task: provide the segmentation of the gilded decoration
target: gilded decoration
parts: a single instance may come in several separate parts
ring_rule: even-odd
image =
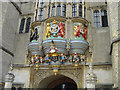
[[[32,55],[31,59],[30,64],[42,64],[46,62],[44,61],[42,56],[38,55]]]
[[[59,61],[61,65],[62,64],[66,63],[71,64],[69,63],[78,64],[85,64],[87,62],[85,56],[86,55],[81,55],[78,53],[73,53],[72,55],[68,56],[62,53],[60,54],[55,53],[53,54],[46,54],[45,57],[39,56],[41,55],[32,55],[30,62],[30,64],[41,65],[42,64],[46,64],[50,65],[52,62],[56,62]]]
[[[54,20],[53,22],[49,23],[47,23],[47,30],[46,34],[45,39],[57,38],[64,39],[65,37],[65,24],[62,22],[61,22]]]
[[[75,39],[87,40],[87,29],[86,31],[87,26],[81,23],[76,22],[75,24],[74,22],[74,29],[73,27],[74,33],[74,35]]]

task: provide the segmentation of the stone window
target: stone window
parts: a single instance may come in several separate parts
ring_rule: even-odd
[[[63,5],[62,12],[62,16],[66,16],[66,5]]]
[[[82,0],[77,1],[80,3],[82,3]]]
[[[44,5],[44,4],[43,0],[41,0],[40,3],[40,7],[43,7]]]
[[[30,26],[31,22],[31,16],[24,16],[21,20],[19,31],[20,34],[25,33],[29,33]]]
[[[72,8],[72,16],[75,17],[77,16],[77,5],[73,5]]]
[[[86,7],[84,7],[84,18],[86,18]]]
[[[102,27],[107,27],[108,25],[107,15],[107,11],[106,10],[102,10],[101,13],[102,25]]]
[[[61,16],[61,5],[59,3],[57,6],[57,16]]]
[[[53,3],[52,10],[51,16],[55,16],[55,5]]]
[[[82,5],[79,5],[79,16],[82,17]]]
[[[27,20],[26,25],[25,33],[28,33],[29,31],[31,20],[30,16]]]
[[[24,28],[25,18],[22,18],[21,21],[19,32],[19,33],[23,33]]]
[[[43,18],[43,9],[42,7],[39,11],[38,20],[42,20]]]
[[[96,10],[94,12],[94,26],[97,28],[101,27],[100,26],[100,19],[99,12],[100,11]]]

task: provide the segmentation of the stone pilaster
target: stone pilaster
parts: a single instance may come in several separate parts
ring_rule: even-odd
[[[9,73],[5,76],[5,88],[12,88],[12,84],[14,80],[15,76],[13,75],[15,74]]]
[[[69,2],[66,7],[66,17],[72,17],[72,6]]]

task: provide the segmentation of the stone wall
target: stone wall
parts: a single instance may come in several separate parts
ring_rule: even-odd
[[[120,41],[118,42],[118,76],[120,76]],[[118,3],[118,35],[120,37],[120,2]],[[118,86],[120,86],[120,77],[118,77]],[[119,87],[120,88],[120,87]]]
[[[44,83],[41,82],[45,80],[43,79],[50,77],[50,76],[54,76],[55,78],[53,71],[51,70],[40,70],[38,71],[34,71],[33,76],[34,74],[33,78],[33,82],[31,82],[34,89],[35,88],[40,88],[38,87],[42,88],[46,88],[46,85],[50,84],[54,78],[49,80],[49,79]],[[58,70],[60,71],[56,74],[61,75],[62,75],[70,78],[76,82],[78,88],[83,88],[84,86],[84,82],[83,84],[84,81],[82,77],[83,77],[83,74],[80,69],[76,70],[71,70],[67,69],[69,70]],[[40,85],[43,84],[42,86]]]
[[[101,11],[104,5],[104,7],[107,11],[107,7],[105,3],[106,2],[88,2],[87,6],[88,5],[87,15],[88,13],[87,17],[88,23],[89,21],[88,34],[88,41],[90,46],[89,47],[89,52],[92,52],[92,59],[94,64],[111,64],[110,55],[109,56],[110,48],[110,30],[109,26],[110,26],[108,23],[108,27],[102,27],[101,15]],[[94,25],[94,10],[99,10],[100,22],[100,28],[95,28]],[[109,13],[108,14],[109,16]]]
[[[11,4],[13,3],[7,2],[3,2],[2,5],[2,47],[3,47],[8,50],[12,53],[14,54],[14,50],[15,44],[14,46],[15,40],[15,34],[17,30],[19,17],[19,14],[15,7]],[[2,51],[2,59],[1,57],[2,64],[1,62],[2,66],[2,78],[4,82],[4,75],[8,72],[9,66],[9,65],[11,62],[12,60],[13,62],[13,57],[9,54],[4,51]]]
[[[98,65],[100,66],[97,65],[95,66],[93,66],[93,72],[95,73],[97,77],[97,81],[96,85],[112,85],[113,84],[112,77],[112,69],[111,65]],[[85,70],[85,76],[89,71],[89,69],[86,65]],[[86,81],[85,82],[85,88],[86,86]],[[84,79],[86,80],[86,78]]]
[[[15,51],[14,64],[25,64],[27,59],[27,49],[29,42],[29,35],[30,37],[29,33],[25,33],[21,34],[17,33],[19,34],[16,34],[16,41],[15,45],[16,43]]]
[[[118,3],[116,2],[109,2],[108,5],[109,18],[110,30],[110,37],[112,43],[112,40],[116,39],[117,37],[118,39]],[[118,42],[117,42],[113,44],[112,55],[111,54],[112,60],[113,72],[113,76],[114,88],[117,88],[118,86],[118,76],[119,78],[118,73]]]
[[[17,67],[17,68],[13,70],[13,72],[15,76],[14,84],[23,84],[25,88],[47,88],[48,85],[52,82],[58,78],[59,78],[60,75],[67,77],[71,79],[76,83],[78,88],[86,88],[86,75],[89,71],[89,70],[88,66],[79,66],[77,70],[75,67],[71,66],[66,67],[62,66],[61,67],[59,71],[55,77],[54,73],[50,66],[43,67],[45,66],[40,66],[39,70],[37,72],[34,67],[29,68],[28,66],[28,68],[22,67],[23,68]],[[112,69],[111,65],[105,65],[103,66],[94,66],[94,70],[93,70],[94,72],[97,76],[97,81],[96,85],[111,85],[113,84],[112,79]],[[63,68],[64,68],[64,70],[60,70]]]
[[[24,88],[29,88],[30,78],[30,68],[16,68],[12,71],[15,76],[15,78],[13,84],[13,85],[17,84],[20,85],[18,86],[23,85]]]
[[[25,14],[29,14],[34,13],[34,10],[35,2],[26,2],[28,3],[24,3],[20,5],[20,8],[23,15]]]
[[[20,17],[19,18],[19,23],[16,34],[15,41],[15,48],[14,46],[15,50],[15,53],[14,64],[25,64],[27,59],[27,55],[28,53],[27,49],[30,39],[30,31],[29,29],[29,33],[22,32],[24,33],[20,34],[19,33],[20,24],[22,16],[28,17],[26,16],[31,17],[31,24],[33,22],[33,18],[34,8],[34,2],[27,2],[29,3],[24,3],[20,5],[20,8],[22,13]],[[26,27],[26,23],[24,26]]]

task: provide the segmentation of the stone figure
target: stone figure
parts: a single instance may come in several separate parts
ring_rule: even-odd
[[[74,32],[75,38],[80,37],[80,28],[78,24],[75,32],[75,34]]]
[[[47,23],[47,30],[46,34],[45,39],[50,37],[51,33],[50,35],[50,25],[51,24]]]
[[[50,64],[50,58],[49,54],[47,54],[44,59],[46,63]]]
[[[73,62],[78,63],[80,59],[77,53],[74,53],[73,56]]]
[[[81,62],[85,61],[85,58],[82,54],[81,57]]]
[[[61,61],[60,59],[61,63],[64,63],[65,59],[66,61],[66,57],[63,53],[59,56],[61,56]]]
[[[34,30],[31,30],[30,39],[30,43],[33,39],[33,34]]]
[[[63,25],[61,21],[58,25],[59,25],[59,36],[63,38],[65,38],[65,26],[64,23]]]
[[[36,27],[34,31],[32,29],[30,37],[30,43],[32,40],[36,40],[37,41],[39,37],[38,29]]]
[[[83,36],[86,41],[87,39],[87,33],[86,26],[83,30],[84,32]]]

